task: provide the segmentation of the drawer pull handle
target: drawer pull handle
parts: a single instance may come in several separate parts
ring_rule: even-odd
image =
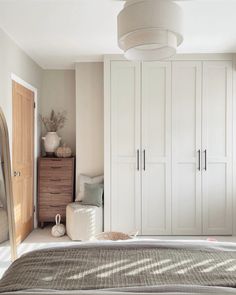
[[[143,150],[143,169],[145,172],[146,168],[146,150]]]
[[[50,181],[56,182],[57,181],[61,181],[61,179],[50,179]]]
[[[139,162],[140,156],[139,148],[137,151],[137,171],[139,171],[140,167],[138,166],[140,166]]]
[[[62,161],[62,159],[51,159],[51,161]]]
[[[65,207],[65,205],[50,205],[50,207],[57,208],[61,207]]]
[[[54,169],[61,169],[62,167],[63,166],[54,167],[56,166],[52,166],[49,168]]]
[[[201,171],[201,150],[198,150],[198,170]]]
[[[207,171],[207,150],[204,151],[205,159],[205,165],[204,170]]]
[[[61,194],[58,192],[50,192],[50,194],[55,195]]]

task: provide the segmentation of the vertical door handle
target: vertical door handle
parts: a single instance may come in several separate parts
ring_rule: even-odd
[[[207,171],[207,150],[204,151],[205,159],[205,165],[204,170]]]
[[[143,150],[143,169],[145,172],[146,168],[146,152],[147,151]]]
[[[138,148],[137,153],[137,169],[139,172],[140,166],[139,161],[140,157],[140,153]]]
[[[201,150],[198,150],[198,170],[201,171]]]

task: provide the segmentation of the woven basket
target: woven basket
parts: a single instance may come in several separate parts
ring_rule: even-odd
[[[95,237],[96,240],[110,240],[114,241],[121,240],[129,240],[134,238],[138,233],[136,233],[133,235],[126,234],[121,232],[102,232],[104,233],[97,234]]]
[[[57,157],[62,158],[66,158],[71,157],[72,153],[71,149],[65,144],[62,146],[57,148],[56,152],[55,153]]]

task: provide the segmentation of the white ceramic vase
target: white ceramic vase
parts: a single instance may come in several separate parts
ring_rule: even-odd
[[[43,141],[44,141],[44,145],[46,153],[47,153],[51,154],[55,152],[58,147],[59,147],[61,139],[57,134],[56,132],[48,132],[45,137],[42,137]]]

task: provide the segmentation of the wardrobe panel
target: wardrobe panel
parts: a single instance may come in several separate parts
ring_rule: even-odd
[[[225,163],[212,163],[209,167],[206,175],[207,179],[207,187],[204,189],[208,189],[208,192],[205,191],[205,195],[207,192],[208,200],[207,204],[210,209],[208,211],[208,224],[209,228],[214,229],[225,227],[227,226],[227,215],[224,214],[227,212],[227,168]]]
[[[210,61],[203,63],[203,119],[202,123],[203,151],[203,170],[202,174],[203,184],[203,234],[232,234],[232,62],[224,61]]]
[[[176,124],[176,131],[179,131],[176,135],[180,144],[176,144],[176,155],[180,158],[194,158],[196,150],[196,98],[197,100],[196,91],[196,78],[197,80],[196,66],[188,63],[184,63],[178,64],[175,63],[173,73],[173,92],[174,120],[173,124]]]
[[[165,195],[166,195],[166,177],[165,164],[163,163],[161,164],[153,164],[155,165],[150,164],[145,177],[150,181],[147,183],[152,185],[145,185],[145,194],[143,197],[143,204],[142,208],[143,212],[143,227],[142,234],[146,235],[159,234],[166,234],[165,229],[167,228],[168,220],[169,216],[165,215],[167,214],[166,210],[167,202]]]
[[[127,232],[134,231],[140,229],[140,171],[138,171],[137,152],[140,148],[140,64],[123,61],[116,61],[111,63],[111,75],[110,79],[111,87],[110,91],[111,93],[111,230]]]
[[[117,145],[116,152],[117,152],[116,156],[125,157],[132,157],[134,154],[136,146],[135,141],[136,137],[135,136],[136,119],[135,107],[136,109],[135,83],[135,68],[126,67],[122,69],[122,67],[112,71],[112,87],[112,91],[117,94],[113,94],[114,101],[112,106],[116,109],[113,113],[114,123],[114,127],[116,131],[116,141]],[[129,83],[126,82],[129,81]]]
[[[112,180],[113,178],[112,188],[113,196],[111,206],[112,204],[112,231],[119,231],[126,232],[128,233],[137,229],[136,224],[135,206],[136,202],[135,197],[136,199],[136,185],[135,174],[134,172],[136,168],[134,163],[130,163],[130,161],[122,162],[117,163],[113,169],[113,175]]]
[[[167,62],[144,62],[142,65],[142,150],[143,148],[142,158],[142,235],[167,235],[171,233],[171,63]]]
[[[144,63],[142,75],[143,79],[143,91],[142,95],[143,115],[143,144],[148,146],[148,152],[150,157],[166,157],[166,91],[166,81],[167,69],[166,65],[158,63],[150,64]]]
[[[232,235],[232,140],[233,136],[232,123],[232,94],[233,90],[232,79],[232,61],[188,61],[148,62],[133,62],[123,61],[110,61],[105,65],[110,77],[105,77],[105,87],[109,86],[105,93],[108,98],[105,110],[109,110],[109,129],[109,145],[107,149],[109,156],[109,165],[105,165],[105,175],[109,173],[109,185],[105,184],[109,201],[105,203],[105,218],[109,219],[107,230],[130,232],[137,230],[143,235]]]
[[[206,116],[204,124],[208,125],[203,127],[207,133],[207,148],[208,152],[211,157],[225,157],[227,152],[226,151],[227,119],[226,121],[227,111],[227,82],[228,84],[227,75],[227,67],[223,66],[222,68],[222,63],[214,63],[210,65],[209,64],[204,64],[204,102],[203,107],[206,111]],[[207,130],[204,128],[207,127]]]
[[[196,180],[195,171],[196,169],[195,164],[188,163],[178,164],[178,169],[176,177],[178,185],[176,194],[178,197],[178,202],[179,210],[181,210],[181,214],[177,214],[177,224],[181,229],[186,231],[190,228],[196,228],[197,224],[196,223],[197,219],[196,212],[197,199],[196,188],[197,183]],[[188,196],[192,196],[191,198]]]
[[[181,62],[172,62],[172,233],[178,235],[196,235],[201,234],[201,166],[200,160],[201,140],[201,62]]]

